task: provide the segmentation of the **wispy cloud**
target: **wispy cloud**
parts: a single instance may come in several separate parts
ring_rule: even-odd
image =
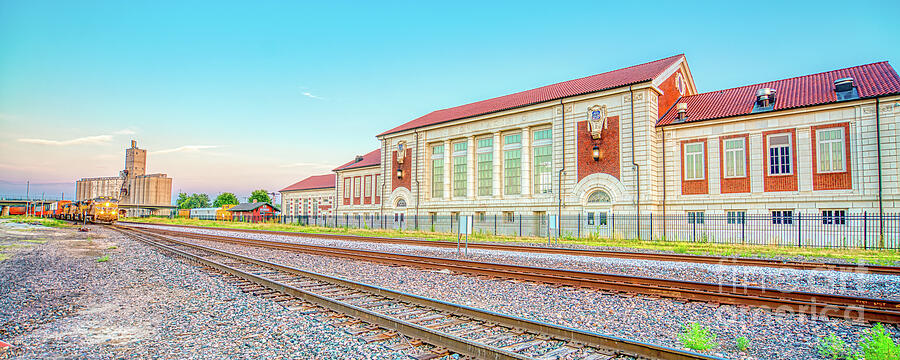
[[[41,145],[58,146],[83,145],[88,144],[105,144],[111,142],[114,136],[121,135],[132,135],[137,133],[130,129],[122,129],[109,134],[98,135],[82,137],[72,139],[64,140],[43,139],[37,138],[20,138],[16,140],[25,143]]]
[[[16,140],[25,143],[44,145],[57,146],[79,145],[86,144],[104,144],[110,142],[114,136],[111,135],[98,135],[94,136],[89,136],[66,140],[55,140],[31,138],[21,138]]]
[[[302,92],[301,94],[309,98],[321,100],[324,100],[324,98],[313,94],[309,92]]]
[[[175,148],[156,151],[152,151],[151,154],[164,154],[182,152],[196,152],[201,150],[208,149],[218,148],[220,146],[214,145],[186,145]]]
[[[295,163],[280,165],[279,168],[288,168],[305,167],[320,168],[324,168],[329,169],[334,167],[335,166],[329,164],[315,163],[301,162],[297,162],[299,163]]]

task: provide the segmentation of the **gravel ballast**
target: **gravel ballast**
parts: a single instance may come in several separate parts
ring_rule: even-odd
[[[287,359],[401,359],[406,356],[375,343],[367,344],[337,328],[325,324],[312,317],[291,311],[270,300],[244,293],[215,274],[172,257],[117,233],[94,225],[87,234],[68,229],[31,228],[26,230],[16,229],[4,222],[0,224],[4,254],[11,257],[0,262],[0,339],[14,346],[0,353],[0,358],[25,359],[68,358],[106,359],[121,358],[202,359],[246,358]],[[96,261],[102,255],[110,255],[107,262]]]

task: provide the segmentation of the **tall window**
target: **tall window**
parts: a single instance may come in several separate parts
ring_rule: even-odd
[[[434,145],[432,148],[431,167],[432,175],[431,179],[432,185],[432,198],[439,199],[443,197],[444,179],[444,145]]]
[[[372,191],[371,176],[365,176],[364,179],[364,196],[367,197],[371,197],[372,193]]]
[[[704,179],[705,173],[705,163],[703,154],[704,152],[704,142],[698,142],[696,143],[689,143],[684,145],[684,172],[685,180],[700,180]]]
[[[353,190],[353,197],[355,198],[359,198],[360,196],[361,191],[360,177],[354,177],[353,184],[354,189]]]
[[[533,132],[533,158],[534,194],[548,193],[552,193],[552,134],[551,129],[546,129]]]
[[[746,143],[745,138],[724,139],[725,173],[725,177],[746,177]]]
[[[786,133],[784,134],[776,134],[768,136],[769,175],[786,175],[792,173],[791,135],[792,134]]]
[[[452,162],[453,166],[453,197],[465,197],[467,189],[467,141],[461,141],[453,144]]]
[[[349,178],[345,178],[344,181],[344,198],[348,200],[351,196],[351,179]]]
[[[479,196],[489,196],[493,194],[493,138],[489,138],[479,139],[477,142],[477,187]]]
[[[504,135],[504,144],[503,148],[504,154],[504,193],[508,195],[521,194],[521,134]]]
[[[845,170],[845,163],[844,159],[845,155],[844,142],[844,128],[832,128],[828,129],[818,130],[816,135],[817,143],[817,152],[818,172],[841,172]]]
[[[381,187],[379,181],[379,174],[376,174],[373,179],[373,185],[375,189],[375,195],[376,197],[380,197],[381,195]]]

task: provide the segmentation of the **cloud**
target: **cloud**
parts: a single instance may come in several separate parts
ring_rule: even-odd
[[[195,152],[206,149],[218,148],[220,146],[210,145],[186,145],[175,148],[156,151],[152,151],[151,154],[163,154],[181,152]]]
[[[95,136],[89,136],[66,140],[34,139],[36,138],[23,138],[17,139],[19,142],[42,145],[59,146],[90,144],[104,144],[110,142],[114,136],[110,135],[97,135]]]
[[[115,135],[131,135],[136,134],[136,132],[130,129],[125,129],[121,130],[114,132]]]
[[[290,164],[280,165],[279,168],[287,168],[304,167],[323,168],[327,168],[329,169],[334,167],[334,166],[327,164],[316,163],[298,162],[299,163],[294,163]]]
[[[317,96],[309,92],[301,92],[302,95],[313,99],[324,100],[324,98],[319,96]]]

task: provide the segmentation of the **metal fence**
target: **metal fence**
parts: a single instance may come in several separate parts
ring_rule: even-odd
[[[868,213],[848,214],[837,212],[822,214],[804,214],[793,212],[774,214],[748,214],[740,213],[712,215],[700,213],[685,215],[665,215],[658,214],[640,215],[608,213],[599,212],[591,214],[566,215],[560,216],[558,228],[550,223],[553,217],[545,215],[474,215],[473,231],[476,236],[498,235],[520,237],[545,237],[570,239],[587,238],[605,238],[728,244],[831,248],[900,249],[900,214],[873,215]],[[257,222],[272,222],[310,226],[377,229],[397,229],[444,233],[457,233],[460,217],[447,215],[406,216],[402,214],[384,215],[348,215],[334,216],[295,216],[235,217],[230,221]],[[201,219],[216,220],[212,216]]]

